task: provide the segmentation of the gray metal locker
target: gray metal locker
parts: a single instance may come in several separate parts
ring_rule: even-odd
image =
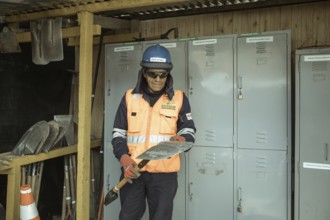
[[[289,73],[290,65],[290,32],[284,31],[245,36],[222,36],[194,39],[144,42],[140,44],[134,44],[134,52],[119,53],[114,51],[115,46],[120,48],[116,50],[127,50],[133,45],[108,45],[106,64],[106,89],[111,88],[106,94],[106,139],[105,186],[109,183],[107,175],[111,174],[110,182],[112,186],[118,181],[120,169],[119,164],[112,154],[111,136],[114,113],[125,90],[135,85],[143,48],[159,42],[170,50],[174,67],[172,74],[174,78],[174,88],[184,90],[189,98],[197,130],[195,147],[187,153],[181,155],[182,172],[179,173],[179,188],[174,203],[173,220],[189,220],[200,219],[215,220],[219,219],[232,220],[285,220],[290,218],[290,196],[291,189],[290,175],[291,167],[288,159],[291,155],[290,146],[290,77]],[[106,211],[107,220],[117,219],[120,207],[113,204]],[[122,92],[118,97],[112,95],[111,91]],[[148,212],[142,219],[148,220]],[[112,181],[117,172],[118,176]],[[137,69],[131,72],[127,70]],[[237,209],[240,204],[241,209]]]
[[[232,220],[234,215],[233,206],[233,152],[232,148],[208,147],[205,146],[201,147],[195,147],[189,151],[188,167],[188,178],[189,180],[188,185],[187,220],[202,220],[200,219],[215,220],[221,219],[228,220]]]
[[[330,153],[329,151],[330,137],[330,48],[324,48],[322,49],[305,49],[296,51],[296,123],[295,162],[296,166],[295,179],[295,220],[308,220],[312,219],[319,220],[330,220],[330,211],[329,207],[330,201]]]
[[[187,168],[188,175],[187,190],[187,220],[202,219],[215,220],[219,218],[229,220],[234,219],[233,204],[233,186],[234,182],[233,161],[234,106],[233,96],[234,92],[233,88],[234,76],[234,37],[229,36],[225,37],[203,38],[188,41],[189,97],[193,115],[197,129],[195,147],[189,152]]]
[[[214,38],[193,40],[189,41],[189,56],[188,60],[189,76],[189,98],[193,114],[194,120],[198,130],[196,134],[196,140],[195,144],[199,146],[233,147],[233,131],[234,125],[233,120],[234,116],[233,93],[234,61],[234,37],[224,37],[222,38]]]
[[[288,197],[287,186],[288,181],[287,168],[287,153],[283,151],[259,150],[239,149],[237,154],[238,170],[236,175],[238,184],[237,191],[237,220],[285,220],[288,216],[288,202],[287,195]]]
[[[112,129],[117,108],[126,90],[135,86],[140,68],[140,63],[144,49],[153,44],[158,43],[169,49],[174,67],[172,71],[172,75],[174,79],[174,88],[186,91],[187,81],[186,41],[153,41],[151,42],[107,45],[105,55],[106,53],[105,101],[105,147],[104,183],[107,191],[111,189],[119,180],[120,172],[120,164],[113,154],[113,149],[111,144],[112,136]],[[185,184],[186,180],[185,163],[186,157],[183,153],[181,156],[181,171],[178,176],[179,187],[174,201],[173,220],[180,220],[185,219],[185,205],[186,189]],[[119,197],[118,199],[105,208],[105,219],[114,220],[118,219],[120,208]],[[148,219],[148,213],[146,212],[142,219]]]
[[[142,56],[143,45],[136,43],[134,44],[125,44],[107,45],[105,48],[105,69],[106,73],[105,76],[105,134],[104,165],[104,188],[105,194],[114,186],[119,182],[120,172],[120,164],[113,154],[113,148],[111,143],[112,137],[112,132],[115,115],[120,102],[125,93],[126,90],[135,86],[138,78],[138,72],[140,69],[140,63]],[[120,208],[120,203],[119,198],[104,208],[104,215],[105,219],[112,220],[118,219]]]
[[[235,204],[237,209],[236,218],[240,220],[281,220],[290,219],[291,215],[291,183],[290,179],[291,169],[290,161],[291,153],[291,142],[290,133],[291,129],[290,102],[290,33],[286,31],[262,33],[257,35],[238,36],[237,41],[236,101],[237,105],[237,142],[236,174],[236,188],[235,193],[237,200]]]
[[[238,133],[238,148],[259,149],[287,150],[288,144],[288,85],[288,72],[289,58],[288,47],[290,36],[286,33],[270,34],[266,34],[251,36],[239,36],[237,39],[237,94],[238,110],[237,121]]]

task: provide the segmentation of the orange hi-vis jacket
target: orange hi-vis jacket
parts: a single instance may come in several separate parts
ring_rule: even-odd
[[[142,94],[132,94],[132,90],[128,90],[126,94],[128,128],[127,133],[127,143],[131,157],[139,164],[140,160],[135,159],[136,157],[155,145],[162,141],[168,141],[170,137],[176,135],[177,131],[177,123],[178,117],[183,101],[183,92],[177,89],[171,101],[164,93],[151,108],[149,104],[142,96]],[[152,160],[140,171],[147,171],[151,173],[172,172],[178,172],[180,169],[180,158],[178,154],[174,156],[163,160],[153,161]]]

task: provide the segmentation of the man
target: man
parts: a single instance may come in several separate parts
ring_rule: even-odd
[[[174,140],[194,142],[196,129],[191,114],[190,105],[186,96],[182,91],[174,91],[173,86],[173,79],[170,73],[173,67],[169,51],[164,47],[160,45],[153,45],[146,49],[143,55],[137,83],[135,88],[128,90],[122,99],[117,111],[114,123],[113,136],[112,142],[115,156],[119,159],[122,166],[122,178],[124,177],[134,181],[130,184],[126,184],[120,191],[121,208],[119,220],[140,220],[144,213],[146,208],[146,199],[148,203],[150,220],[172,220],[173,202],[178,186],[177,173],[180,169],[180,159],[179,155],[164,160],[156,161],[151,161],[137,173],[134,169],[138,162],[135,158],[146,150],[162,141]]]

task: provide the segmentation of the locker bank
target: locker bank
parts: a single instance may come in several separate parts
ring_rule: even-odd
[[[168,51],[174,68],[167,72],[150,69],[146,77],[161,79],[169,73],[173,78],[173,88],[184,92],[191,108],[191,115],[196,129],[195,133],[190,130],[149,135],[144,141],[154,139],[161,146],[190,147],[166,157],[170,159],[180,156],[180,170],[177,174],[177,188],[170,220],[330,220],[330,165],[329,161],[330,123],[330,37],[329,19],[330,1],[326,0],[141,0],[63,0],[59,1],[19,0],[0,0],[0,220],[33,219],[60,220],[125,220],[122,207],[123,187],[132,187],[128,178],[121,179],[121,174],[130,167],[116,158],[114,139],[120,135],[127,138],[126,143],[132,149],[132,142],[143,142],[143,131],[134,134],[115,128],[117,110],[126,91],[136,86],[147,49],[159,45]],[[128,220],[163,220],[171,211],[155,219],[152,204],[146,200],[146,210],[139,217],[133,216]],[[151,151],[140,164],[132,166],[134,175],[144,175],[141,167],[154,163],[155,151]],[[185,132],[192,134],[196,141],[179,143],[171,139]],[[171,103],[164,103],[167,121],[171,119]],[[156,156],[165,158],[171,150],[163,150]],[[131,111],[138,104],[128,97]]]

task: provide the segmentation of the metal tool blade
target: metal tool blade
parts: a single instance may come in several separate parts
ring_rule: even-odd
[[[139,155],[136,159],[153,160],[162,160],[183,152],[189,150],[193,145],[193,143],[191,142],[168,141],[167,141],[164,141],[152,147],[143,153]]]

